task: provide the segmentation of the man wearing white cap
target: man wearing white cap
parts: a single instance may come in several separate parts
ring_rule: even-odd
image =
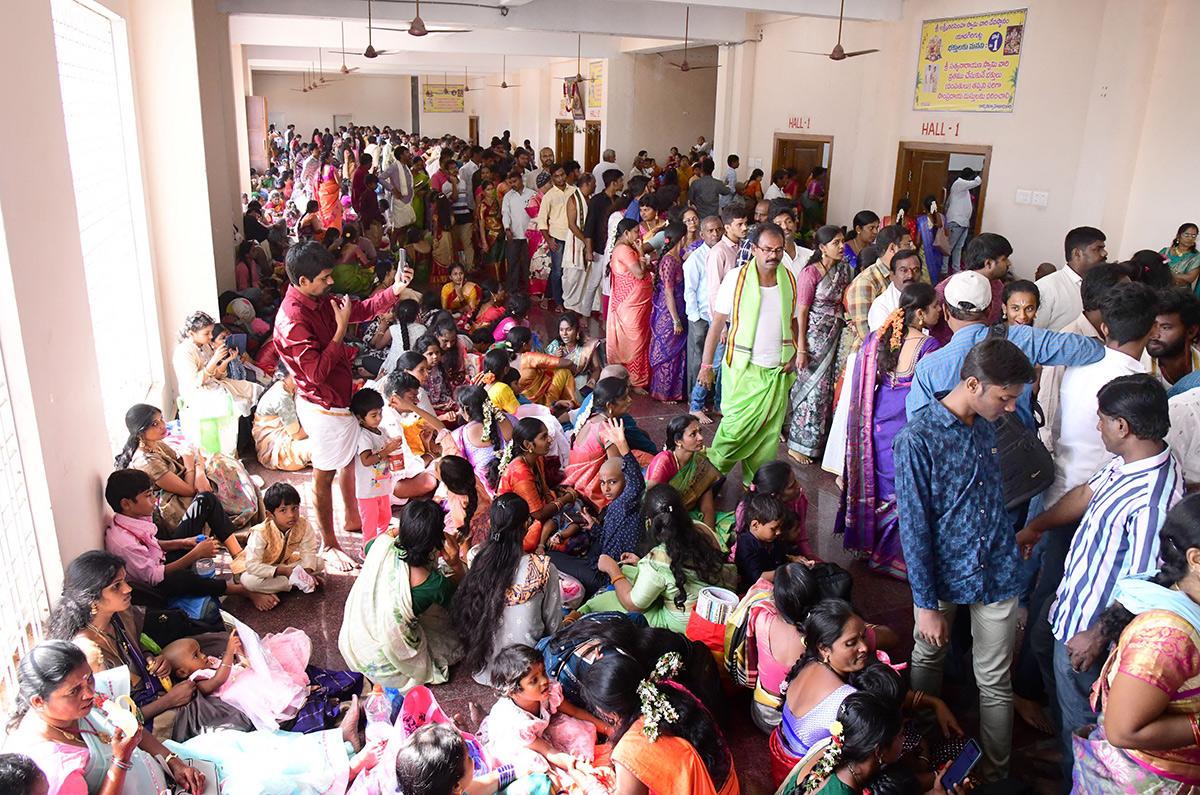
[[[912,387],[905,404],[909,419],[921,408],[936,399],[936,395],[951,390],[958,382],[962,363],[972,348],[988,336],[990,329],[986,322],[989,317],[993,293],[989,279],[977,271],[965,271],[951,277],[945,287],[943,312],[953,334],[949,342],[941,349],[918,361]],[[1091,364],[1103,358],[1105,349],[1100,341],[1074,334],[1055,332],[1027,326],[1014,326],[1007,329],[1007,338],[1019,347],[1033,364],[1077,366]],[[1028,427],[1035,427],[1032,410],[1032,388],[1028,384],[1017,402],[1016,414]]]

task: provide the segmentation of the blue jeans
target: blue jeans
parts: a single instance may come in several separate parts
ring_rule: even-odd
[[[723,359],[726,347],[725,343],[719,343],[714,354],[713,371],[715,381],[713,389],[711,390],[696,382],[692,390],[689,409],[693,411],[702,411],[709,395],[714,394],[714,410],[719,411],[721,400],[721,372]]]
[[[947,223],[947,231],[951,248],[949,273],[955,274],[961,271],[961,259],[963,250],[967,241],[968,228],[954,223]]]
[[[1060,739],[1062,745],[1064,781],[1072,782],[1073,751],[1071,738],[1075,729],[1098,723],[1098,714],[1091,708],[1090,697],[1093,686],[1099,677],[1106,658],[1103,654],[1098,656],[1092,667],[1082,672],[1077,672],[1072,668],[1066,645],[1056,639],[1053,659],[1058,706],[1061,714]]]
[[[548,286],[550,299],[555,305],[561,305],[563,297],[562,272],[562,263],[565,241],[552,238],[557,244],[556,248],[550,251],[551,266]]]

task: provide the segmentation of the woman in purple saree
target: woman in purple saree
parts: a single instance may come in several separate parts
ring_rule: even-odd
[[[935,237],[939,228],[945,228],[945,217],[936,211],[936,201],[934,195],[927,195],[923,202],[925,212],[918,217],[917,222],[918,235],[920,239],[913,243],[919,243],[930,279],[932,284],[936,285],[940,280],[945,262],[945,256],[935,245]]]
[[[868,335],[857,357],[851,384],[851,405],[847,435],[844,486],[834,531],[844,533],[844,547],[876,572],[907,581],[907,572],[899,536],[892,440],[907,421],[905,404],[918,360],[939,348],[938,342],[925,334],[924,328],[935,323],[941,308],[934,287],[920,281],[903,289],[898,310],[892,312],[882,327]]]
[[[664,230],[666,238],[658,265],[651,311],[651,340],[649,350],[649,362],[652,372],[649,390],[651,397],[662,402],[679,402],[684,398],[686,364],[685,347],[687,338],[684,293],[683,263],[679,254],[687,229],[682,223],[669,223]]]

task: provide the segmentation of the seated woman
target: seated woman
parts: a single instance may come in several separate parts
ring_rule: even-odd
[[[606,459],[619,457],[618,452],[611,442],[605,442],[600,433],[600,429],[606,420],[619,418],[628,413],[632,403],[628,381],[618,378],[603,378],[598,382],[592,395],[591,412],[587,417],[580,416],[576,418],[576,433],[564,479],[564,484],[572,487],[594,506],[603,503],[599,485],[599,474],[601,466]],[[640,450],[635,450],[634,454],[640,465],[646,466],[653,457]]]
[[[306,203],[305,211],[296,226],[296,234],[301,240],[321,237],[325,231],[319,210],[319,203],[313,199]]]
[[[684,633],[692,610],[701,589],[713,585],[733,585],[733,571],[724,565],[723,555],[710,534],[696,527],[678,492],[670,485],[660,484],[648,490],[643,502],[642,515],[647,527],[642,547],[649,550],[644,556],[624,555],[619,562],[606,555],[600,555],[596,567],[610,578],[614,589],[593,597],[578,610],[580,614],[605,611],[640,612],[650,625]]]
[[[538,419],[528,417],[516,422],[511,441],[488,465],[487,482],[495,494],[513,493],[523,498],[527,505],[532,520],[523,537],[522,544],[525,552],[543,554],[551,544],[551,538],[561,529],[568,537],[580,528],[565,509],[578,501],[578,494],[567,486],[557,492],[549,487],[545,477],[544,458],[550,450],[550,436],[545,424]]]
[[[808,502],[800,483],[789,463],[780,459],[763,464],[756,472],[752,482],[752,490],[756,493],[776,497],[789,509],[790,515],[781,537],[784,540],[795,543],[803,557],[809,560],[820,561],[814,550],[806,528]],[[739,522],[741,517],[741,506],[740,502],[734,513]]]
[[[478,345],[486,346],[493,342],[492,333],[496,324],[503,318],[506,310],[505,305],[509,297],[505,285],[495,279],[488,279],[481,282],[481,300],[475,310],[472,320],[471,338]]]
[[[424,390],[430,401],[431,406],[439,416],[447,412],[453,411],[455,407],[454,388],[444,368],[443,351],[438,338],[431,332],[426,332],[416,341],[413,351],[424,356],[429,367],[422,384]],[[403,354],[397,361],[398,367],[404,358]]]
[[[467,280],[465,266],[457,262],[450,267],[449,280],[441,289],[441,306],[453,316],[459,329],[468,333],[472,330],[472,319],[481,299],[480,285]]]
[[[672,684],[682,662],[677,654],[669,653],[658,658],[651,667],[649,662],[618,654],[606,656],[588,669],[584,681],[584,695],[591,712],[615,727],[610,739],[615,743],[611,755],[616,772],[616,793],[657,793],[661,795],[736,795],[740,792],[737,774],[731,753],[711,713],[688,691]]]
[[[710,462],[704,452],[705,446],[699,419],[690,414],[681,414],[671,419],[667,425],[665,448],[652,459],[646,473],[647,486],[653,486],[662,483],[668,483],[681,493],[686,507],[695,519],[703,523],[718,536],[727,550],[731,542],[734,519],[732,512],[724,512],[718,517],[715,507],[715,495],[724,479],[721,474]]]
[[[494,654],[504,645],[512,643],[535,645],[538,640],[557,631],[562,623],[561,598],[557,570],[545,554],[529,554],[522,549],[522,542],[531,520],[529,508],[524,499],[515,494],[502,493],[493,501],[490,512],[491,529],[454,599],[451,613],[455,626],[482,628],[478,631],[464,633],[466,666],[478,683],[490,686]]]
[[[442,349],[441,366],[451,390],[470,382],[479,371],[479,357],[471,352],[473,344],[470,338],[459,333],[458,327],[450,313],[441,310],[430,325],[430,330],[436,337]]]
[[[268,469],[286,471],[299,471],[309,466],[312,460],[311,443],[296,414],[295,399],[296,387],[294,378],[280,362],[276,369],[277,374],[282,373],[284,377],[269,388],[257,404],[252,429],[258,461]]]
[[[230,378],[227,372],[229,363],[238,353],[222,344],[212,349],[215,320],[205,312],[196,312],[188,317],[180,333],[180,340],[175,349],[172,360],[181,395],[191,407],[206,410],[217,400],[231,399],[234,413],[249,418],[253,406],[263,394],[263,388],[256,383]]]
[[[859,795],[870,790],[870,784],[886,765],[895,763],[901,755],[904,735],[900,711],[888,700],[872,693],[860,692],[846,696],[836,712],[837,740],[791,776],[779,795],[794,795],[798,793],[820,793],[824,795]],[[931,794],[946,795],[939,781]]]
[[[467,459],[456,455],[445,455],[435,461],[433,469],[439,485],[432,499],[442,504],[445,511],[444,530],[448,538],[453,538],[459,545],[464,556],[486,539],[489,527],[489,514],[492,497]]]
[[[331,292],[339,295],[344,294],[365,297],[371,293],[375,278],[374,263],[371,262],[358,244],[359,233],[356,224],[347,223],[341,237],[339,251],[335,253],[336,261],[332,272],[333,282]]]
[[[176,709],[174,719],[162,723],[163,737],[178,729],[177,739],[186,739],[185,725],[195,731],[211,720],[213,725],[228,725],[229,710],[196,712],[192,705],[195,688],[187,686],[165,690],[159,677],[169,674],[169,664],[144,652],[140,643],[142,613],[131,609],[131,588],[126,579],[125,563],[120,557],[104,551],[90,551],[76,558],[65,570],[62,596],[49,615],[46,627],[48,637],[71,642],[83,650],[91,670],[97,674],[124,666],[128,669],[128,684],[124,686],[150,726],[155,717]],[[218,652],[224,648],[227,638],[226,633],[210,633],[196,637],[208,650]],[[250,729],[249,722],[236,719],[232,724]]]
[[[458,546],[444,535],[444,511],[430,500],[414,500],[405,505],[400,518],[398,534],[394,540],[385,535],[372,545],[347,598],[337,647],[349,667],[366,675],[372,682],[406,692],[417,685],[446,683],[450,666],[462,658],[461,646],[446,620],[446,611],[464,569],[458,554]],[[443,576],[436,564],[439,553],[455,573],[454,581]]]
[[[785,677],[782,692],[784,699],[781,723],[770,736],[771,768],[773,783],[778,788],[796,763],[800,761],[816,743],[830,736],[830,727],[843,700],[857,689],[849,681],[852,674],[863,669],[870,661],[865,622],[850,603],[840,599],[825,599],[813,607],[804,622],[804,652]]]
[[[565,313],[560,317],[558,326],[559,336],[546,346],[546,353],[568,359],[572,362],[575,374],[575,387],[577,396],[586,390],[592,389],[599,378],[601,367],[599,345],[600,339],[588,339],[580,317],[572,313]]]
[[[125,446],[114,459],[116,469],[131,467],[145,472],[154,483],[158,493],[158,519],[171,537],[175,537],[177,528],[182,524],[199,529],[207,525],[215,537],[235,556],[243,549],[234,535],[237,529],[218,498],[205,470],[206,462],[199,449],[195,454],[179,454],[164,442],[167,433],[161,410],[147,404],[136,404],[126,413],[125,422],[130,433]],[[222,464],[228,465],[234,460],[230,459]]]
[[[509,296],[506,306],[505,314],[500,318],[493,330],[493,342],[500,342],[504,341],[508,331],[515,326],[529,327],[528,314],[531,308],[529,296],[523,293],[514,293]]]
[[[520,374],[518,385],[519,392],[534,403],[563,410],[578,407],[574,378],[575,366],[568,358],[534,352],[532,348],[532,333],[527,327],[513,326],[506,335],[505,342],[515,355],[514,365]]]
[[[455,397],[463,424],[450,433],[462,456],[470,462],[478,477],[486,484],[488,467],[491,461],[501,454],[504,447],[513,437],[513,423],[509,416],[495,407],[483,386],[467,385],[456,389]]]
[[[186,761],[199,758],[216,764],[221,781],[236,781],[240,792],[267,792],[298,795],[314,792],[343,792],[350,780],[374,764],[380,749],[375,744],[364,749],[364,740],[356,728],[360,712],[356,697],[339,728],[311,734],[217,730],[181,743],[164,744],[143,728],[130,735],[115,726],[96,701],[100,697],[84,652],[70,642],[55,639],[35,646],[19,662],[17,680],[18,689],[6,749],[31,756],[47,776],[49,792],[64,795],[154,795],[168,791],[164,768],[181,790],[197,794],[206,790],[205,775]],[[357,750],[352,758],[347,745]]]
[[[379,368],[377,378],[382,378],[395,369],[397,360],[401,354],[414,348],[414,344],[427,332],[426,327],[418,322],[420,303],[413,299],[404,299],[396,303],[392,310],[393,314],[388,325],[382,322],[386,315],[381,317],[369,339],[369,344],[376,349],[386,349],[386,354]]]
[[[1200,731],[1197,727],[1200,698],[1200,585],[1196,572],[1200,561],[1200,498],[1192,495],[1177,504],[1169,513],[1159,533],[1161,571],[1149,580],[1126,578],[1119,580],[1112,604],[1101,617],[1095,651],[1101,651],[1116,642],[1101,671],[1096,688],[1097,705],[1104,719],[1101,726],[1087,726],[1074,732],[1074,791],[1092,793],[1151,792],[1169,794],[1191,791],[1200,781]]]

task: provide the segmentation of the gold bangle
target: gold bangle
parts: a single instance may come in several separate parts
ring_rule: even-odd
[[[162,763],[164,767],[168,767],[171,760],[174,759],[180,759],[176,753],[169,753],[167,756],[162,758]]]

